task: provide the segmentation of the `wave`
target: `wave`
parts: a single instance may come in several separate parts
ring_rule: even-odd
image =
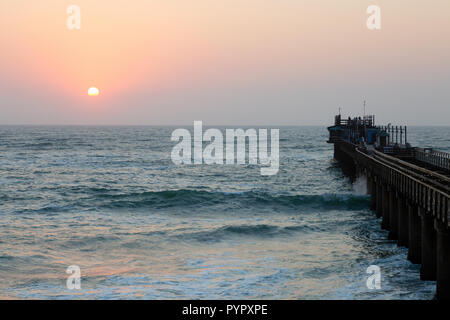
[[[211,230],[180,234],[177,238],[184,241],[189,240],[204,242],[217,242],[227,238],[243,237],[260,238],[270,238],[282,236],[290,236],[298,232],[302,232],[302,233],[314,231],[316,227],[305,225],[294,225],[282,227],[273,225],[261,224],[256,225],[229,225]]]
[[[198,208],[202,206],[227,205],[234,207],[242,208],[269,207],[294,209],[303,207],[314,208],[322,210],[353,210],[364,209],[369,206],[369,197],[363,195],[341,194],[303,195],[278,195],[265,192],[257,192],[253,191],[243,192],[216,192],[200,190],[181,189],[179,190],[169,190],[137,193],[121,194],[112,194],[100,192],[95,195],[95,200],[101,200],[100,206],[112,209],[129,208],[154,208],[158,209],[176,207],[194,207]]]

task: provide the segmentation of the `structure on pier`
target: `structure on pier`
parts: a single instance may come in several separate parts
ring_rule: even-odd
[[[421,264],[421,280],[436,280],[437,287],[436,294],[438,299],[450,299],[450,211],[449,207],[450,189],[450,154],[429,149],[413,148],[407,141],[407,128],[389,125],[385,126],[375,126],[375,116],[367,116],[356,118],[341,119],[341,115],[337,115],[333,126],[328,127],[329,133],[328,143],[334,143],[334,157],[340,164],[344,172],[352,178],[362,175],[367,176],[368,192],[371,196],[371,209],[376,212],[377,217],[382,217],[381,227],[389,231],[389,238],[398,241],[398,245],[408,247],[408,258],[411,262]]]

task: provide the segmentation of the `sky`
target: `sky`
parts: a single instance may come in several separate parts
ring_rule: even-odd
[[[331,125],[340,107],[344,116],[363,115],[363,101],[366,100],[366,114],[375,114],[379,124],[391,123],[401,125],[450,125],[450,1],[446,0],[339,0],[148,0],[38,0],[0,0],[0,124],[179,125],[192,124],[194,120],[201,120],[206,125]],[[368,30],[366,23],[370,15],[366,11],[371,4],[381,8],[381,30]],[[69,30],[66,23],[70,15],[66,11],[71,4],[81,8],[81,29]],[[88,96],[87,91],[92,86],[99,88],[100,96]]]

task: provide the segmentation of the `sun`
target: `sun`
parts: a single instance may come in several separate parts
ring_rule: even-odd
[[[98,96],[99,94],[99,89],[95,87],[90,87],[88,90],[88,95],[91,96]]]

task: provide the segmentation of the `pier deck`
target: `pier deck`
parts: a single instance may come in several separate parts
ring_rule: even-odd
[[[340,115],[337,115],[334,126],[327,127],[331,135],[328,142],[334,144],[334,157],[340,164],[344,172],[353,178],[364,175],[367,179],[367,189],[371,197],[371,208],[382,221],[381,227],[389,231],[389,238],[397,241],[398,245],[408,247],[408,258],[411,262],[421,264],[420,277],[424,280],[436,280],[436,295],[438,299],[450,299],[450,154],[434,150],[412,147],[407,141],[407,127],[375,126],[375,116],[342,120]]]

